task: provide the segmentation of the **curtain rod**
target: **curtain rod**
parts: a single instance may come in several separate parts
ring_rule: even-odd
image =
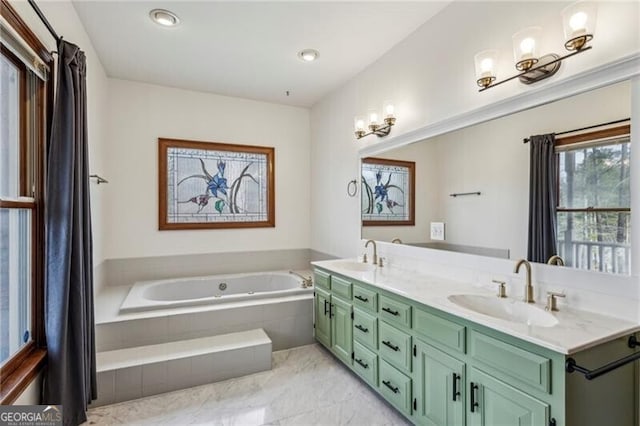
[[[559,135],[576,132],[579,131],[586,130],[594,128],[601,127],[609,125],[616,124],[628,121],[630,121],[630,118],[624,118],[626,119],[621,119],[609,122],[580,128],[571,130],[563,131],[564,132],[555,133],[555,135]],[[524,138],[522,143],[528,143],[530,139],[528,138]]]
[[[28,3],[31,5],[35,12],[43,23],[54,38],[58,43],[61,39],[55,31],[49,22],[35,2],[34,0],[28,0]]]

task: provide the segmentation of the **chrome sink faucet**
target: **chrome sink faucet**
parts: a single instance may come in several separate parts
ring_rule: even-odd
[[[526,280],[524,296],[524,302],[529,303],[535,303],[532,283],[531,282],[531,266],[529,262],[525,259],[521,259],[517,261],[514,269],[514,273],[518,273],[521,266],[524,265],[526,273]]]
[[[373,244],[373,252],[372,263],[375,265],[379,264],[378,263],[377,251],[377,247],[375,241],[373,240],[367,240],[367,241],[365,244],[365,249],[370,245],[368,244]],[[366,256],[365,258],[365,264],[366,262]]]

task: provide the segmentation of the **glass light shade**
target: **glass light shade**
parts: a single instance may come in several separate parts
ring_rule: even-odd
[[[538,50],[538,45],[542,31],[542,27],[528,27],[514,34],[512,38],[513,39],[514,57],[516,64],[516,69],[523,71],[528,69],[538,62],[539,55]]]
[[[370,110],[368,114],[369,122],[369,126],[376,126],[380,124],[379,115],[377,111],[373,110],[371,112]]]
[[[364,116],[356,116],[354,119],[354,128],[356,132],[361,131],[365,132],[366,120]]]
[[[596,3],[590,2],[580,1],[567,6],[562,12],[562,16],[565,41],[565,47],[569,50],[579,50],[585,46],[587,42],[591,40],[595,32],[595,26],[597,11]]]
[[[392,118],[394,117],[395,107],[393,102],[389,100],[388,100],[383,103],[383,115],[385,119],[388,118]]]
[[[499,52],[494,49],[490,49],[479,52],[474,56],[477,82],[479,86],[486,87],[496,80],[496,66]]]

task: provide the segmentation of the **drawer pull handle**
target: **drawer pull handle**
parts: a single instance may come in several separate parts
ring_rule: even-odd
[[[452,376],[452,389],[453,387],[452,394],[452,400],[455,402],[460,395],[460,391],[458,389],[458,381],[462,377],[454,372]]]
[[[354,298],[359,300],[363,302],[368,302],[368,298],[360,296],[361,295],[355,295]]]
[[[383,379],[383,384],[388,388],[395,393],[399,393],[399,389],[398,388],[393,386],[389,381],[384,381]]]
[[[480,406],[479,404],[476,400],[476,392],[478,388],[478,385],[477,385],[472,382],[470,382],[470,410],[472,413],[475,412],[475,408]]]
[[[324,303],[324,315],[326,316],[328,312],[328,306],[327,308],[328,302],[325,298]]]
[[[382,311],[384,311],[395,316],[397,316],[399,315],[399,311],[395,311],[389,308],[383,306]]]
[[[398,346],[392,344],[391,342],[387,341],[382,341],[383,344],[388,347],[395,351],[399,351],[400,350]]]
[[[362,366],[362,367],[366,369],[368,368],[368,364],[363,362],[361,359],[355,358],[355,362]]]
[[[355,327],[356,328],[361,331],[365,333],[368,333],[368,328],[361,326],[363,325],[356,324]]]

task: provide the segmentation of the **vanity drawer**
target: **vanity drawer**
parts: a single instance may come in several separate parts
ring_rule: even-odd
[[[475,331],[471,331],[470,340],[470,354],[474,359],[483,363],[487,372],[507,382],[517,386],[515,382],[523,384],[550,394],[551,368],[551,359],[526,351],[515,346]]]
[[[378,352],[382,357],[399,368],[409,372],[411,371],[411,335],[399,330],[383,321],[379,321],[378,338]]]
[[[466,327],[445,319],[439,317],[423,310],[414,308],[413,313],[413,328],[416,333],[429,339],[461,353],[465,353],[465,343]]]
[[[354,339],[375,350],[377,349],[378,339],[378,335],[377,318],[357,308],[354,308],[353,333]]]
[[[353,304],[372,313],[376,313],[377,309],[377,294],[375,291],[367,289],[354,283],[353,288]]]
[[[323,271],[315,269],[314,274],[314,285],[317,287],[323,288],[327,290],[330,290],[331,286],[330,285],[330,275],[327,273]]]
[[[340,296],[345,299],[350,301],[352,296],[352,283],[342,278],[335,276],[331,276],[331,290],[333,294]]]
[[[397,301],[386,296],[380,295],[379,298],[379,317],[388,322],[409,328],[411,327],[411,306],[402,302]]]
[[[354,356],[353,368],[362,378],[376,388],[378,385],[378,358],[376,354],[364,346],[357,342],[354,342],[353,348]]]
[[[411,415],[411,403],[412,397],[411,392],[412,388],[411,379],[381,358],[380,362],[379,383],[379,389],[385,398],[405,414]]]

